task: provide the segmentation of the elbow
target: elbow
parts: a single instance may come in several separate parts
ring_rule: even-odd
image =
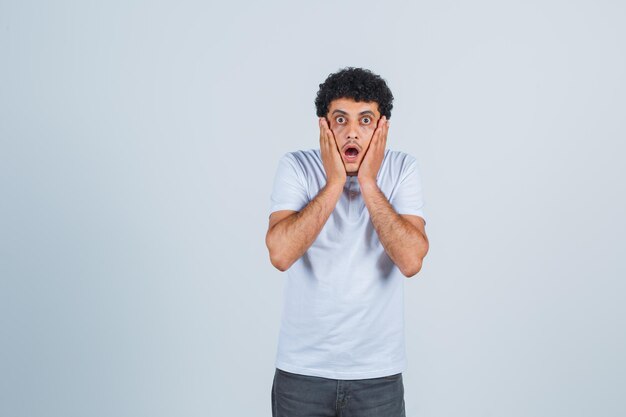
[[[399,268],[402,273],[406,278],[410,278],[418,274],[422,267],[422,260],[418,258],[415,261],[409,264],[403,265],[403,266]]]
[[[424,257],[425,257],[428,251],[429,247],[428,241],[426,239],[425,245],[421,249],[420,253],[404,265],[400,269],[405,277],[410,278],[418,274],[422,267]]]
[[[399,269],[403,273],[401,274],[408,278],[414,277],[422,268],[422,263],[421,261],[418,263],[416,263],[412,265],[406,265]]]
[[[271,264],[277,269],[282,272],[286,271],[290,267],[293,262],[291,262],[283,256],[283,251],[276,247],[271,238],[269,232],[266,238],[266,245],[268,249]]]
[[[273,266],[277,269],[282,272],[285,272],[291,265],[291,263],[284,259],[274,254],[270,251],[270,261]]]

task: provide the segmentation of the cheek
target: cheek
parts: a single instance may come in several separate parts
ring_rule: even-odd
[[[337,123],[332,123],[330,126],[331,130],[336,134],[344,131],[345,129],[345,125],[335,124]]]
[[[373,136],[374,131],[375,133],[375,128],[372,126],[366,126],[361,129],[363,137],[367,138],[370,141]]]

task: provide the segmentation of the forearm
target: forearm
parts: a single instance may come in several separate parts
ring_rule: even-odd
[[[266,243],[270,253],[270,257],[273,265],[282,271],[288,269],[296,260],[300,258],[313,243],[333,211],[343,191],[343,184],[327,184],[302,210],[293,214],[274,225],[267,233]]]
[[[428,251],[428,240],[414,225],[397,213],[374,181],[362,181],[359,185],[372,222],[380,241],[388,255],[406,277],[414,276],[421,269],[422,261]]]

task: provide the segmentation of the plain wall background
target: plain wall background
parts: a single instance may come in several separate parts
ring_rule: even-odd
[[[318,147],[318,130],[313,101],[319,84],[332,72],[346,66],[366,67],[386,78],[396,98],[388,145],[416,156],[423,179],[430,250],[420,274],[405,282],[408,368],[404,380],[408,417],[534,417],[623,416],[626,412],[625,220],[626,58],[625,3],[618,1],[578,1],[286,2],[104,2],[62,1],[0,1],[0,415],[9,417],[62,416],[270,416],[270,394],[285,275],[271,268],[264,243],[272,180],[280,156],[288,151]]]

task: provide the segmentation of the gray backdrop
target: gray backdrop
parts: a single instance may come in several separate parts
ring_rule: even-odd
[[[318,86],[328,74],[346,66],[363,66],[383,75],[396,97],[388,145],[416,156],[422,174],[431,249],[419,274],[405,282],[408,367],[405,376],[407,416],[532,417],[623,416],[626,412],[624,240],[625,222],[626,57],[625,4],[619,1],[578,1],[286,2],[2,1],[0,8],[0,415],[10,417],[61,416],[270,416],[270,394],[285,274],[271,268],[264,243],[272,179],[280,156],[288,151],[318,147],[318,128],[313,102]]]

